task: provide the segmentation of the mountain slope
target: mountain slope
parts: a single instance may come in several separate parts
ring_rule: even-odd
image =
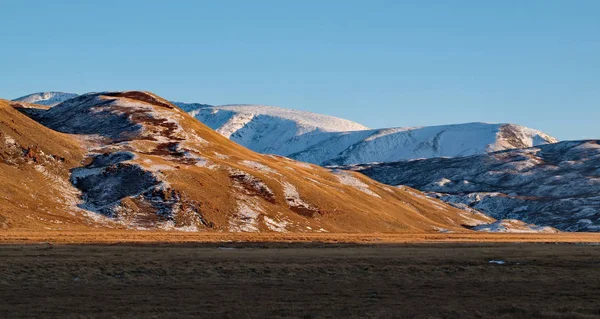
[[[47,164],[57,172],[40,185],[13,173],[13,181],[0,180],[1,187],[13,182],[22,187],[19,194],[32,194],[31,204],[16,211],[3,209],[12,198],[0,198],[0,213],[7,227],[27,228],[40,227],[27,216],[44,221],[44,228],[84,227],[79,219],[89,217],[85,224],[140,229],[163,229],[228,231],[363,232],[429,232],[444,229],[450,231],[467,231],[462,225],[479,225],[495,222],[483,214],[461,211],[409,188],[398,189],[385,186],[356,173],[327,169],[276,156],[260,155],[242,147],[212,130],[169,102],[151,93],[134,91],[86,94],[66,101],[46,111],[28,113],[44,127],[14,109],[6,118],[14,118],[24,123],[11,128],[12,135],[22,135],[26,127],[39,127],[39,134],[28,136],[32,141],[19,144],[34,143],[45,146],[44,154],[56,154],[65,165]],[[64,210],[38,209],[34,198],[43,194],[38,185],[57,193],[57,185],[63,185],[71,200],[52,203],[64,202]],[[35,172],[35,163],[24,164],[14,160],[0,164],[1,172],[10,172],[32,166]],[[27,158],[22,151],[13,155]],[[54,214],[51,218],[45,215],[46,210]]]
[[[518,219],[539,225],[546,225],[567,231],[600,231],[600,140],[587,140],[585,141],[569,141],[529,148],[504,151],[462,158],[439,158],[380,164],[350,166],[345,168],[358,171],[381,182],[392,185],[408,185],[429,193],[433,196],[460,207],[471,207],[499,219],[508,218]]]
[[[421,158],[446,157],[459,157],[501,150],[556,142],[555,139],[539,131],[517,125],[511,124],[467,123],[463,124],[408,128],[395,128],[370,131],[366,137],[363,132],[340,134],[323,143],[297,154],[292,154],[291,157],[296,159],[310,162],[317,160],[326,165],[344,165],[360,163],[383,162],[388,162]],[[325,160],[318,157],[325,150],[338,150],[345,146],[345,149]],[[349,134],[359,138],[354,140],[348,139]],[[341,142],[347,139],[351,144]]]
[[[18,102],[29,103],[50,106],[54,106],[62,102],[75,97],[79,94],[60,92],[38,92],[40,93],[35,93],[18,98],[12,101]]]
[[[78,190],[69,183],[69,170],[80,165],[85,153],[79,142],[75,137],[56,132],[32,120],[12,107],[8,101],[0,100],[0,187],[2,191],[0,195],[0,228],[21,227],[28,224],[32,229],[50,225],[59,226],[65,223],[76,224],[84,223],[86,214],[75,206],[78,201]]]
[[[557,140],[540,131],[513,124],[499,124],[473,123],[425,127],[380,129],[371,130],[359,124],[341,119],[310,113],[272,107],[235,105],[227,106],[202,107],[190,111],[191,115],[230,139],[257,152],[276,154],[311,163],[323,165],[343,165],[361,163],[394,161],[419,158],[466,156],[507,149],[526,147],[556,142]]]
[[[217,106],[200,108],[188,111],[191,115],[231,140],[260,153],[268,153],[286,156],[303,150],[324,140],[333,132],[364,130],[368,128],[355,122],[329,116],[295,110],[291,110],[268,106],[246,105],[232,105],[228,106]]]

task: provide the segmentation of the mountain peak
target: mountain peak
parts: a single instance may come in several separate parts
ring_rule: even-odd
[[[126,91],[122,92],[106,92],[85,94],[65,101],[51,108],[39,116],[40,122],[53,129],[62,132],[76,134],[94,134],[118,140],[127,140],[143,138],[153,139],[160,135],[165,138],[175,130],[177,123],[174,119],[177,115],[181,116],[184,112],[167,101],[150,92],[136,91]]]

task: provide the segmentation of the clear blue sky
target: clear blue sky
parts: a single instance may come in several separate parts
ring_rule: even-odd
[[[328,114],[357,121],[371,127],[427,125],[478,121],[518,123],[540,129],[561,139],[600,138],[600,0],[529,0],[475,1],[441,0],[403,1],[351,0],[155,1],[150,0],[54,1],[0,0],[0,97],[12,98],[38,91],[54,90],[81,93],[92,91],[137,89],[150,90],[169,99],[214,104],[249,103],[274,105]]]

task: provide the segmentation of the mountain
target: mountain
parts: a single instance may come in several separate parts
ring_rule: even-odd
[[[462,124],[407,128],[396,128],[375,130],[363,132],[348,132],[341,134],[336,134],[326,141],[299,153],[289,155],[298,160],[313,162],[317,161],[325,165],[344,165],[361,163],[384,162],[422,158],[445,157],[459,157],[519,147],[523,147],[556,142],[557,140],[539,131],[513,124],[467,123]]]
[[[528,148],[503,151],[461,158],[438,158],[388,163],[347,166],[346,169],[358,171],[378,181],[392,185],[407,185],[429,193],[429,195],[464,209],[475,209],[498,219],[517,219],[530,223],[549,226],[566,231],[600,231],[600,140],[584,140],[582,141],[568,141]]]
[[[494,219],[477,212],[462,211],[407,187],[393,188],[376,182],[360,174],[338,170],[331,170],[282,157],[255,153],[225,138],[169,102],[149,92],[128,91],[85,94],[68,100],[49,109],[42,108],[37,112],[12,108],[9,101],[0,101],[1,120],[0,153],[0,222],[4,228],[68,229],[86,227],[106,227],[197,231],[350,232],[404,232],[469,231],[464,227],[495,223]]]
[[[79,95],[73,93],[55,92],[38,92],[40,93],[35,93],[18,98],[12,101],[27,103],[43,105],[50,106],[54,106],[62,102],[75,97]]]
[[[557,142],[555,138],[536,130],[513,124],[498,124],[474,123],[421,127],[412,127],[381,129],[370,129],[362,125],[351,121],[330,116],[269,106],[253,105],[237,105],[215,106],[197,103],[171,102],[221,134],[241,145],[260,153],[281,155],[302,161],[320,165],[344,165],[377,162],[387,162],[422,158],[466,156],[508,149],[521,148]]]
[[[226,106],[205,107],[188,111],[191,115],[231,140],[260,153],[274,154],[287,156],[304,150],[328,139],[332,133],[363,130],[368,128],[355,122],[334,117],[307,112],[267,106],[245,105],[230,105]],[[318,164],[316,161],[306,161]]]
[[[231,105],[229,106],[205,106],[189,110],[190,114],[228,138],[257,152],[281,155],[302,161],[322,165],[344,165],[360,163],[383,162],[420,158],[465,156],[507,149],[526,147],[557,142],[554,138],[540,131],[513,124],[498,124],[476,123],[422,127],[379,129],[371,129],[350,121],[328,116],[305,112],[266,106]]]

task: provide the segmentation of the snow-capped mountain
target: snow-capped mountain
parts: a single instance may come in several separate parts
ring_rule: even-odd
[[[202,107],[187,110],[190,114],[228,138],[257,152],[276,154],[311,163],[323,165],[342,165],[375,162],[385,162],[421,158],[466,156],[507,149],[526,147],[557,142],[554,138],[540,131],[513,124],[498,124],[476,123],[422,127],[379,129],[370,129],[358,123],[325,115],[268,106],[242,105]]]
[[[407,128],[397,128],[374,130],[363,132],[347,132],[343,134],[337,134],[326,141],[299,153],[289,155],[298,160],[312,162],[318,161],[325,165],[345,165],[361,163],[386,162],[423,158],[444,157],[459,157],[521,147],[525,147],[556,142],[557,140],[542,132],[518,125],[508,124],[468,123],[462,124]],[[320,157],[326,154],[328,158]],[[343,148],[339,153],[333,154]]]
[[[461,158],[439,158],[387,163],[348,166],[346,169],[356,170],[381,182],[392,185],[407,185],[430,193],[430,195],[465,209],[476,209],[498,219],[517,219],[542,226],[550,226],[567,231],[600,231],[600,140],[587,140],[583,141],[569,141],[529,148],[503,151]]]
[[[325,141],[334,133],[363,130],[367,129],[367,127],[351,121],[313,113],[267,106],[243,105],[229,105],[200,108],[189,111],[191,115],[229,139],[260,153],[267,153],[287,156],[300,152]],[[319,161],[307,161],[319,164]]]
[[[49,106],[54,106],[62,102],[75,97],[79,94],[60,92],[38,92],[40,93],[35,93],[18,98],[13,100],[13,101],[17,102],[30,103]]]

